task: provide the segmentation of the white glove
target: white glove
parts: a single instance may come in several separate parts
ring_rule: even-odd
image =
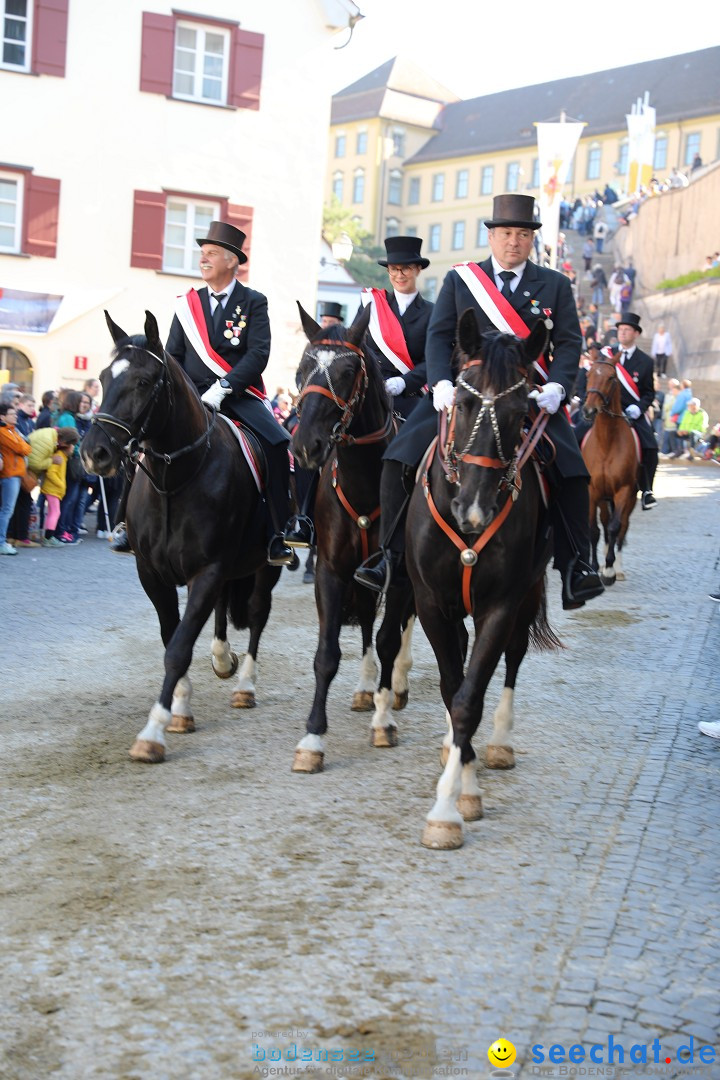
[[[201,399],[204,403],[216,409],[219,409],[225,397],[232,393],[232,388],[222,388],[218,379],[211,387],[202,394]]]
[[[542,388],[533,390],[529,393],[528,397],[535,399],[539,407],[545,409],[548,414],[555,414],[558,410],[565,396],[565,391],[561,384],[554,382],[547,382]]]
[[[455,388],[452,382],[448,380],[441,380],[432,388],[433,396],[433,404],[436,411],[440,412],[444,409],[451,409],[454,402]]]
[[[399,377],[393,377],[386,379],[385,384],[386,389],[392,397],[400,395],[405,391],[406,387],[404,379],[398,376]]]
[[[641,411],[639,407],[635,404],[631,404],[625,408],[625,414],[629,419],[634,420],[638,419],[641,415]]]

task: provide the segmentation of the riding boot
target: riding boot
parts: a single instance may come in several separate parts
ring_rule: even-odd
[[[268,544],[267,562],[272,565],[286,566],[296,569],[299,564],[296,554],[285,544],[283,523],[287,521],[289,508],[289,459],[287,451],[287,443],[271,444],[263,440],[263,448],[267,463],[267,474],[265,478],[265,495],[267,512]]]
[[[126,516],[127,504],[134,475],[134,471],[130,474],[124,472],[122,490],[116,514],[116,523],[110,535],[110,550],[116,553],[131,553],[131,547],[128,537],[126,523]]]
[[[563,479],[561,488],[556,492],[551,507],[554,538],[554,567],[560,571],[562,579],[562,602],[564,610],[573,610],[581,607],[589,600],[603,593],[604,587],[600,578],[590,563],[589,507],[588,480],[583,477],[573,477]]]
[[[642,453],[642,461],[639,472],[639,486],[642,492],[641,502],[642,510],[649,510],[658,504],[652,490],[658,462],[658,450],[651,448],[643,448]]]
[[[380,558],[375,554],[355,571],[354,580],[376,592],[385,593],[391,584],[402,585],[406,581],[405,558],[405,524],[415,470],[399,461],[388,460],[383,463],[380,488],[381,522],[381,541]],[[374,566],[366,565],[373,560]]]
[[[284,530],[284,538],[287,545],[294,548],[311,548],[315,542],[314,519],[314,510],[315,498],[319,477],[319,471],[315,470],[311,471],[296,467],[295,474],[295,482],[298,513],[289,519]]]

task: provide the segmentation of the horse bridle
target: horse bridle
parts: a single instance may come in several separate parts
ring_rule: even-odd
[[[623,419],[630,422],[623,412],[617,413],[610,409],[610,393],[605,394],[601,390],[594,388],[586,389],[585,402],[590,394],[598,395],[603,403],[601,411],[614,418]],[[593,366],[609,366],[613,368],[613,374],[610,381],[615,384],[618,380],[616,364],[608,360],[596,360]]]
[[[334,425],[328,440],[329,448],[335,444],[358,445],[378,441],[390,434],[393,426],[393,415],[391,411],[384,427],[369,435],[356,437],[349,434],[348,430],[355,416],[356,410],[362,407],[369,384],[369,380],[364,355],[361,349],[346,340],[336,341],[329,339],[324,339],[318,342],[313,342],[311,356],[315,361],[315,366],[308,375],[301,389],[296,406],[296,413],[299,419],[301,414],[302,402],[308,394],[315,393],[324,396],[333,401],[341,412],[340,420]],[[360,364],[347,400],[340,397],[334,387],[330,369],[336,361],[351,355],[360,356]],[[330,346],[337,350],[329,361],[322,358],[316,353],[322,346]],[[310,380],[317,374],[324,376],[327,381],[327,387]]]
[[[206,429],[194,442],[171,453],[158,453],[151,448],[142,445],[148,433],[148,427],[161,393],[167,384],[167,367],[166,360],[145,347],[129,344],[121,351],[134,349],[148,354],[161,365],[161,374],[154,384],[150,398],[137,417],[127,423],[109,413],[99,412],[92,417],[91,425],[97,425],[119,454],[128,478],[132,479],[132,472],[136,466],[143,471],[158,494],[167,495],[176,493],[192,481],[199,472],[210,449],[210,436],[216,424],[216,410],[212,408],[212,417],[206,417]],[[141,458],[148,457],[164,463],[163,485],[168,467],[178,459],[201,447],[205,443],[205,451],[194,474],[173,490],[159,487],[148,469]],[[124,445],[107,429],[106,424],[118,428],[128,434],[128,440]],[[172,400],[168,401],[168,418],[172,408]],[[139,431],[132,431],[140,423]]]

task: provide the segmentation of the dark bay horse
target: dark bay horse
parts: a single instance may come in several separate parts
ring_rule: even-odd
[[[603,350],[603,358],[596,361],[588,373],[583,415],[586,421],[592,422],[592,427],[582,440],[582,454],[590,474],[589,497],[589,512],[593,567],[600,570],[603,583],[608,586],[626,577],[622,569],[621,554],[632,513],[636,505],[638,486],[637,482],[640,453],[637,437],[621,406],[621,390],[616,368],[619,355]],[[600,534],[598,511],[601,519],[606,550],[604,567],[599,568],[597,552]]]
[[[228,611],[235,627],[250,627],[250,641],[232,703],[236,707],[253,706],[257,647],[270,613],[271,593],[282,569],[267,565],[261,497],[250,465],[230,424],[203,405],[195,388],[176,361],[164,351],[153,314],[146,312],[144,335],[129,336],[105,314],[115,346],[111,361],[100,377],[103,388],[102,406],[81,446],[87,471],[107,477],[122,467],[137,469],[128,500],[127,525],[141,583],[156,610],[165,651],[165,676],[159,697],[129,753],[133,759],[154,764],[165,760],[165,731],[194,731],[188,671],[197,637],[214,608],[213,668],[217,676],[229,679],[238,669],[238,659],[227,644]],[[188,585],[187,607],[180,619],[177,587]]]
[[[320,772],[324,762],[323,737],[327,730],[326,704],[329,687],[338,670],[341,656],[339,641],[342,624],[358,623],[361,627],[363,656],[360,679],[351,707],[374,712],[371,724],[371,744],[384,748],[397,744],[397,725],[390,710],[404,707],[408,698],[408,672],[412,664],[410,649],[414,613],[411,586],[389,590],[376,644],[381,667],[379,684],[371,645],[378,597],[352,580],[355,568],[379,547],[379,493],[382,456],[395,432],[392,406],[378,365],[359,348],[371,313],[368,305],[360,320],[349,329],[337,324],[323,330],[298,304],[308,342],[298,369],[298,420],[290,449],[300,467],[321,470],[315,508],[316,547],[315,592],[319,622],[319,639],[314,664],[316,689],[305,735],[296,748],[293,771]]]
[[[441,693],[449,716],[446,765],[437,787],[437,799],[428,816],[422,843],[429,848],[457,848],[463,843],[462,822],[482,818],[482,802],[476,774],[476,757],[471,741],[481,721],[486,688],[503,654],[506,662],[505,684],[488,747],[488,765],[509,768],[515,761],[509,744],[516,676],[530,643],[542,649],[561,645],[547,623],[544,573],[551,553],[540,481],[528,454],[542,429],[542,411],[522,442],[533,362],[544,349],[546,330],[541,320],[525,340],[494,331],[480,336],[474,312],[468,308],[458,321],[459,369],[455,402],[446,437],[443,430],[412,496],[406,529],[408,570],[414,586],[417,614],[438,660]],[[464,618],[472,616],[475,635],[466,674],[464,670],[468,641]]]

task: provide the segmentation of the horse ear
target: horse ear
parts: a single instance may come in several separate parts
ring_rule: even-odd
[[[346,338],[351,345],[359,346],[367,330],[371,314],[371,305],[367,304],[360,315],[356,320],[348,329],[346,334]]]
[[[127,338],[128,336],[112,319],[107,310],[104,310],[106,321],[112,337],[116,344],[121,340]]]
[[[523,346],[523,350],[531,365],[544,352],[548,342],[549,336],[549,331],[544,319],[539,318],[536,322],[529,335],[524,341]]]
[[[300,314],[301,324],[308,340],[311,341],[320,333],[321,328],[317,322],[306,312],[299,301],[296,301]]]
[[[457,331],[457,341],[463,353],[469,357],[474,357],[478,355],[480,351],[480,332],[475,312],[473,308],[468,308],[463,311],[458,320]]]
[[[146,316],[144,330],[146,339],[149,346],[155,346],[154,351],[158,352],[162,355],[162,344],[160,340],[159,330],[156,319],[152,312],[146,310],[145,313]]]

